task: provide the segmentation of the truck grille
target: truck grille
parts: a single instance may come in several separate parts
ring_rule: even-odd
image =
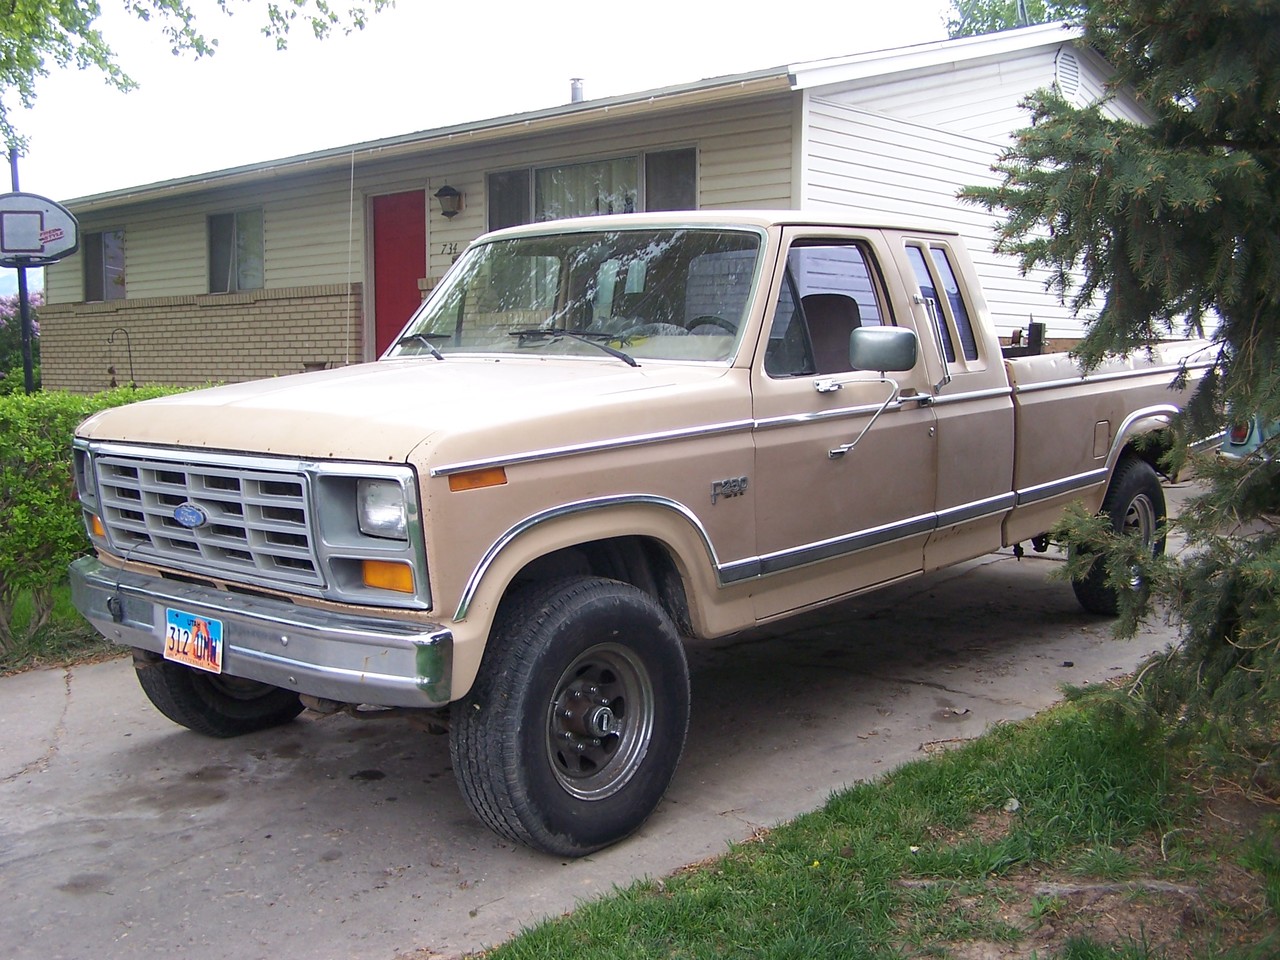
[[[284,584],[322,584],[321,569],[313,539],[306,477],[294,472],[163,461],[115,455],[101,455],[96,459],[102,519],[113,547],[130,558],[191,571],[226,575],[232,578]],[[175,520],[175,509],[186,502],[200,508],[209,520],[192,530]]]

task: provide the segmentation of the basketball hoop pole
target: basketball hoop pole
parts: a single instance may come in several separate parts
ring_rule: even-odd
[[[17,266],[17,270],[20,323],[20,339],[24,378],[24,388],[26,395],[35,392],[32,352],[32,338],[33,330],[30,312],[28,291],[25,267]],[[15,193],[19,191],[18,153],[16,149],[11,149],[9,155],[12,189]]]

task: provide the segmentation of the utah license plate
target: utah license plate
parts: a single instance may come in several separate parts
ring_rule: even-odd
[[[164,658],[168,660],[213,673],[221,673],[223,666],[223,626],[220,620],[198,616],[179,610],[166,608]]]

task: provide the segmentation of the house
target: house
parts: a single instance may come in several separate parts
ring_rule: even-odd
[[[544,218],[635,210],[822,207],[855,210],[870,221],[921,220],[951,224],[966,237],[982,272],[994,321],[1007,334],[1035,319],[1047,323],[1050,337],[1076,338],[1080,322],[1043,294],[1044,276],[1022,276],[1012,261],[991,251],[993,215],[954,199],[959,187],[996,181],[989,166],[1014,131],[1029,122],[1018,102],[1033,89],[1052,85],[1081,104],[1103,97],[1108,66],[1067,27],[1051,24],[716,78],[619,97],[569,103],[540,111],[435,129],[71,200],[83,232],[80,253],[48,269],[41,321],[44,386],[86,392],[127,381],[192,384],[266,377],[376,358],[468,242],[487,230]],[[1147,114],[1123,91],[1106,106],[1114,115],[1142,122]]]

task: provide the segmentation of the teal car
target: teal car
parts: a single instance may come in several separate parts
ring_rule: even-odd
[[[1230,426],[1223,437],[1220,449],[1221,455],[1232,458],[1245,458],[1265,447],[1264,455],[1270,455],[1273,451],[1269,441],[1280,433],[1280,422],[1264,422],[1256,415],[1247,420],[1234,422]]]

